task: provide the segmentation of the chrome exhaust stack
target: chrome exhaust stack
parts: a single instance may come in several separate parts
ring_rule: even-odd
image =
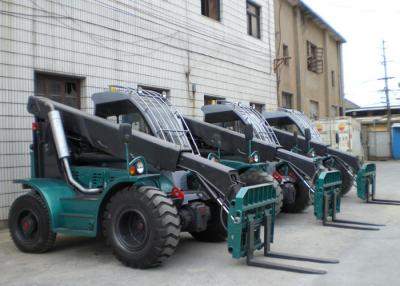
[[[73,178],[70,166],[68,160],[70,156],[67,142],[62,122],[61,116],[59,111],[55,110],[54,106],[48,103],[50,110],[48,116],[58,157],[61,162],[65,172],[68,183],[78,190],[80,192],[86,194],[93,194],[97,193],[102,190],[98,188],[93,188],[89,189],[84,187],[78,182]]]

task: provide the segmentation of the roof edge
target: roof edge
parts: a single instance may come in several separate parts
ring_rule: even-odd
[[[347,42],[345,38],[340,34],[329,24],[317,13],[311,8],[301,0],[296,0],[294,4],[293,2],[295,1],[290,1],[291,4],[298,7],[304,12],[305,12],[308,17],[315,23],[332,34],[336,41],[340,42],[341,43],[345,43]]]

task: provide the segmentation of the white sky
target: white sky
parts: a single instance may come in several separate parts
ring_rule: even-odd
[[[387,59],[392,61],[388,63],[388,75],[396,78],[389,81],[389,87],[394,90],[391,94],[391,100],[392,104],[400,105],[400,100],[395,100],[400,97],[400,88],[398,84],[400,83],[400,1],[395,0],[304,0],[302,1],[309,6],[348,41],[343,46],[344,59],[343,57],[344,72],[345,97],[362,106],[383,105],[384,95],[380,90],[384,88],[384,82],[376,80],[385,76],[382,61],[382,40],[386,40],[387,54]]]

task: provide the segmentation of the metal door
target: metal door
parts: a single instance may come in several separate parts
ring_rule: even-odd
[[[391,157],[390,146],[390,133],[388,132],[369,132],[368,137],[369,149],[368,147],[369,154],[369,158],[370,160],[383,159],[388,159]]]

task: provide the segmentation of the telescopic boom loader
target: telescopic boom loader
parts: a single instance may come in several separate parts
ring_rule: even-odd
[[[57,234],[93,237],[103,234],[109,243],[116,257],[126,265],[137,268],[146,268],[159,265],[174,252],[178,244],[181,231],[187,231],[197,238],[214,238],[228,235],[228,249],[234,258],[247,257],[248,264],[262,267],[306,273],[322,274],[326,271],[278,264],[266,261],[254,263],[253,252],[264,247],[264,256],[337,264],[336,260],[278,254],[269,251],[273,236],[276,193],[271,183],[252,186],[243,186],[236,170],[197,155],[192,143],[185,140],[189,132],[185,126],[177,125],[177,116],[159,95],[135,89],[128,89],[123,92],[110,92],[98,94],[94,97],[96,107],[95,116],[42,97],[30,96],[27,110],[36,117],[32,127],[33,139],[31,158],[31,179],[16,180],[30,191],[16,199],[10,208],[9,225],[12,240],[21,251],[35,253],[45,252],[52,248]],[[168,128],[158,128],[150,117],[151,112],[160,114],[155,117],[158,123],[169,122]],[[190,187],[189,178],[193,178],[199,184],[194,188]],[[224,230],[224,216],[228,222],[228,231]],[[260,236],[264,225],[264,237]]]
[[[341,195],[343,195],[350,191],[355,179],[357,191],[357,196],[368,203],[381,204],[390,204],[395,205],[400,204],[400,201],[376,199],[376,165],[373,163],[364,163],[356,156],[350,153],[341,151],[334,148],[323,142],[318,131],[314,127],[310,119],[300,112],[295,110],[282,109],[275,112],[264,112],[263,116],[266,120],[273,128],[274,132],[284,148],[311,157],[320,157],[324,166],[336,168],[341,172],[343,180]],[[339,143],[339,137],[336,133],[336,143]]]
[[[330,226],[363,230],[378,230],[377,226],[383,226],[375,224],[337,219],[336,215],[340,212],[340,189],[342,185],[340,173],[333,168],[327,168],[321,165],[320,158],[310,158],[296,152],[293,152],[282,147],[272,128],[268,124],[258,111],[251,107],[240,103],[234,103],[221,100],[220,104],[204,106],[202,109],[205,114],[204,118],[207,123],[196,120],[186,118],[187,123],[194,137],[199,138],[206,143],[205,145],[217,147],[229,154],[239,154],[248,148],[253,150],[264,161],[275,161],[270,165],[275,166],[274,177],[281,181],[284,175],[291,177],[297,188],[289,189],[295,191],[295,198],[293,206],[299,206],[300,197],[313,198],[314,208],[314,214],[318,220],[322,220],[323,225]],[[245,141],[238,133],[248,133],[247,126],[252,125],[254,139],[250,142]],[[320,178],[325,178],[327,172],[331,173],[329,183]],[[288,190],[284,188],[284,195],[288,196]],[[332,222],[328,222],[328,217],[332,217]],[[282,172],[286,169],[286,174]],[[336,186],[332,190],[332,185]],[[285,201],[283,211],[285,209]]]

